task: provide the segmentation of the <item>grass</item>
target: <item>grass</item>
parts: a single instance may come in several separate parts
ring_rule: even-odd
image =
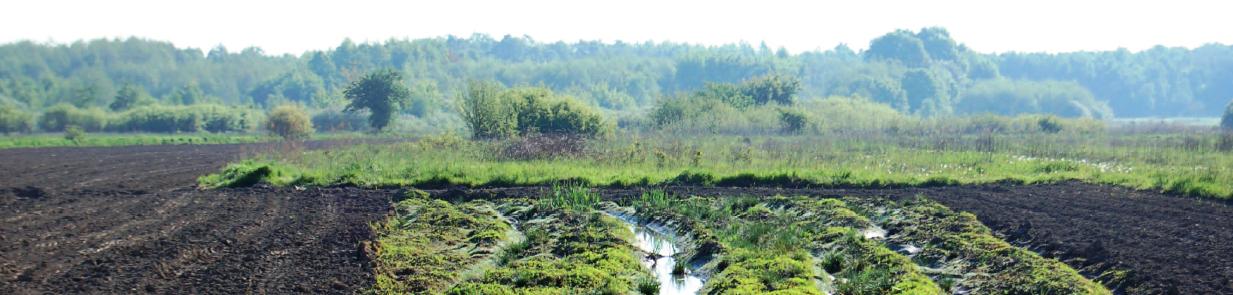
[[[495,210],[493,205],[483,200],[458,204],[412,196],[396,204],[394,214],[385,222],[374,226],[374,231],[379,237],[376,242],[374,260],[376,281],[372,290],[382,294],[408,294],[441,293],[460,280],[471,268],[483,265],[483,261],[491,259],[497,250],[507,239],[512,229]]]
[[[362,145],[327,151],[307,151],[292,157],[268,155],[248,164],[270,165],[292,174],[265,182],[276,184],[443,187],[450,186],[525,186],[567,183],[589,186],[635,186],[665,184],[686,184],[728,186],[770,185],[781,186],[834,186],[863,187],[951,185],[1002,182],[1025,183],[1047,183],[1071,180],[1227,200],[1233,196],[1233,153],[1220,150],[1221,138],[1216,134],[1122,135],[1027,134],[1019,135],[961,136],[867,136],[799,137],[777,136],[749,137],[722,136],[664,137],[651,135],[615,137],[590,143],[581,155],[527,159],[512,159],[501,156],[506,142],[477,142],[448,137],[427,138],[418,142],[374,146]],[[218,186],[215,179],[205,185]]]

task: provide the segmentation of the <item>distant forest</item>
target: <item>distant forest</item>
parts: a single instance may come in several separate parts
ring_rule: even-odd
[[[175,48],[171,43],[133,38],[84,41],[61,45],[20,42],[0,46],[0,108],[36,113],[66,103],[77,108],[119,111],[143,105],[177,106],[205,104],[267,108],[286,102],[297,102],[313,109],[339,108],[346,84],[370,71],[389,68],[401,71],[412,94],[412,103],[402,111],[411,115],[457,111],[456,95],[472,80],[492,80],[508,86],[542,86],[613,113],[647,113],[659,100],[695,91],[710,83],[735,83],[769,75],[791,77],[799,81],[799,101],[838,96],[862,97],[888,105],[901,113],[922,116],[1046,113],[1067,117],[1219,116],[1233,96],[1233,46],[1213,44],[1193,49],[1158,47],[1136,53],[1126,50],[1051,54],[1039,53],[977,53],[951,38],[944,28],[927,28],[916,31],[898,30],[872,40],[865,51],[855,51],[844,45],[828,50],[793,54],[763,45],[739,44],[707,46],[673,43],[538,42],[529,37],[475,35],[463,38],[455,36],[361,44],[346,40],[332,50],[307,52],[301,55],[268,56],[257,47],[233,51],[220,46],[209,50]]]

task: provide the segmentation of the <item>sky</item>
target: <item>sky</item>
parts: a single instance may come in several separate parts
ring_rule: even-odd
[[[498,38],[505,35],[527,35],[544,42],[589,40],[638,42],[667,41],[712,45],[746,42],[755,45],[764,42],[773,48],[783,47],[792,52],[829,49],[843,43],[854,49],[864,49],[871,39],[894,30],[938,26],[947,28],[955,39],[979,52],[1058,52],[1127,49],[1139,51],[1156,45],[1194,47],[1209,43],[1233,44],[1233,5],[1226,1],[1183,0],[1155,1],[1126,0],[1120,1],[1045,0],[1023,1],[855,1],[680,1],[656,0],[590,1],[485,1],[463,0],[429,1],[261,1],[257,0],[163,1],[129,0],[12,0],[0,5],[0,44],[24,40],[61,44],[79,40],[133,36],[173,42],[176,46],[209,49],[221,44],[232,50],[255,46],[270,54],[300,54],[305,51],[331,49],[347,37],[357,42],[378,42],[394,38],[421,38],[482,33]]]

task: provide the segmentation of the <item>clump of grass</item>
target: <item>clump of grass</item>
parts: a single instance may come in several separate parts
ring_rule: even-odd
[[[660,288],[660,283],[655,277],[651,276],[642,276],[637,279],[636,283],[637,289],[640,294],[647,295],[658,295]]]

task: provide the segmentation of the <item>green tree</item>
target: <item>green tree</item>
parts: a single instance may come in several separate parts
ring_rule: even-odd
[[[950,61],[957,61],[959,58],[959,48],[955,41],[950,37],[949,33],[946,29],[938,27],[922,28],[917,34],[918,39],[920,39],[925,50],[931,59],[935,60]]]
[[[173,102],[185,105],[190,105],[205,102],[206,98],[206,95],[202,89],[195,83],[189,83],[179,88],[172,94],[171,99]]]
[[[746,95],[752,98],[755,104],[764,105],[770,102],[775,102],[784,105],[793,105],[793,98],[800,88],[800,82],[797,78],[774,75],[769,75],[752,79],[743,83],[741,88]]]
[[[367,109],[370,113],[369,121],[374,130],[380,131],[389,125],[392,121],[392,115],[398,112],[407,103],[410,96],[410,90],[403,84],[401,73],[391,69],[372,71],[359,80],[354,82],[344,90],[344,97],[350,101],[343,111],[352,112]]]
[[[486,81],[471,81],[460,95],[459,100],[461,104],[460,112],[464,121],[472,133],[472,137],[476,139],[502,138],[515,134],[516,122],[515,114],[510,110],[510,105],[502,99],[502,86],[496,82]]]
[[[124,111],[141,104],[147,104],[151,99],[144,89],[139,86],[132,84],[125,84],[117,93],[115,98],[109,107],[112,111]]]
[[[15,105],[0,102],[0,133],[7,135],[7,134],[17,132],[30,132],[32,129],[32,115]]]
[[[897,61],[908,67],[923,67],[927,65],[929,61],[929,56],[922,41],[911,32],[906,30],[897,30],[897,31],[884,35],[871,41],[869,48],[865,53],[868,60],[892,60]]]
[[[909,105],[909,110],[913,112],[921,113],[928,108],[937,108],[936,104],[943,101],[944,93],[939,82],[929,71],[923,70],[912,70],[905,73],[901,81],[902,87],[906,93]]]
[[[313,132],[313,128],[311,120],[304,108],[295,104],[283,104],[272,109],[268,117],[266,127],[269,131],[282,137],[287,140],[298,140],[306,138]]]

